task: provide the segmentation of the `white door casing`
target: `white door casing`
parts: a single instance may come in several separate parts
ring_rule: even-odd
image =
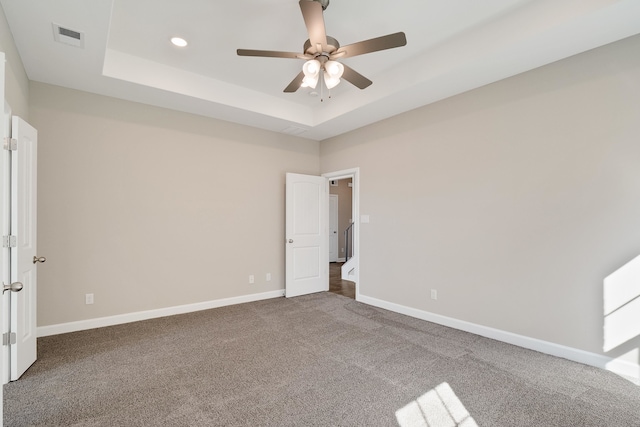
[[[329,290],[328,266],[328,180],[323,177],[286,173],[286,248],[285,252],[286,264],[285,293],[286,297],[291,297]]]
[[[329,197],[329,262],[338,262],[338,205],[339,201],[338,199],[338,195],[334,195],[330,194]]]
[[[24,288],[19,292],[11,292],[11,331],[16,333],[16,343],[11,345],[10,353],[11,361],[11,381],[17,380],[36,360],[36,306],[37,284],[37,267],[34,260],[37,255],[36,247],[37,201],[37,130],[16,115],[12,119],[12,138],[17,139],[17,150],[12,151],[11,190],[11,232],[16,238],[17,245],[11,249],[11,282],[21,282]]]
[[[360,225],[357,220],[360,216],[359,187],[360,189],[360,170],[357,166],[356,168],[346,169],[322,174],[322,176],[329,180],[338,180],[352,178],[352,210],[351,214],[355,223],[353,231],[353,257],[346,263],[342,266],[343,274],[343,278],[345,278],[344,273],[346,267],[350,268],[352,273],[347,280],[351,280],[355,282],[356,286],[356,300],[360,301]]]
[[[0,226],[4,236],[5,228],[8,227],[8,218],[6,193],[6,184],[7,180],[5,176],[7,164],[5,160],[6,155],[5,150],[1,150],[0,161]],[[5,105],[4,88],[5,58],[4,53],[0,51],[0,101],[3,109]],[[4,253],[9,251],[3,247],[0,262],[0,280],[5,284],[9,279],[5,274],[8,269],[8,254]],[[5,379],[5,363],[6,359],[5,346],[0,353],[0,366],[3,370],[2,376],[3,378],[2,384],[6,383]],[[4,138],[8,136],[4,116],[4,108],[3,114],[0,118],[0,137]],[[0,306],[0,321],[4,327],[2,331],[4,334],[5,323],[4,298],[3,296]],[[3,386],[0,384],[0,420],[3,420]]]

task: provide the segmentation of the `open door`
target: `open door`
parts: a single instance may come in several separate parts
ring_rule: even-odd
[[[12,119],[12,138],[15,142],[15,148],[11,152],[11,234],[15,239],[15,244],[11,243],[11,282],[20,282],[24,286],[20,292],[11,292],[10,315],[11,330],[10,363],[10,381],[16,380],[36,361],[36,324],[37,266],[38,261],[43,262],[45,258],[38,258],[36,250],[37,178],[37,130],[15,115]]]
[[[329,290],[328,253],[328,180],[323,177],[286,173],[286,266],[285,293],[286,297],[291,297]]]

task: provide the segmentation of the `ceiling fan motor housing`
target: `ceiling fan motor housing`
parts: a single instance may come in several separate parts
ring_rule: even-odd
[[[325,11],[329,4],[329,0],[313,0],[311,1],[315,1],[321,4],[323,11],[324,9]]]
[[[312,45],[309,39],[304,43],[303,49],[304,53],[309,55],[316,56],[321,55],[324,53],[330,54],[334,52],[340,48],[340,43],[334,38],[326,35],[327,45],[327,51],[322,53],[322,50],[318,51],[317,47]]]

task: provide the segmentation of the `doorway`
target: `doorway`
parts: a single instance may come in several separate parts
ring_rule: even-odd
[[[329,188],[330,206],[330,223],[329,236],[330,240],[329,273],[329,292],[334,293],[357,300],[357,282],[358,264],[357,238],[358,232],[356,224],[358,199],[357,180],[358,169],[347,170],[322,175],[329,179]],[[335,220],[331,221],[331,216],[335,216]]]
[[[359,223],[354,219],[359,218],[359,168],[328,173],[318,176],[286,173],[285,198],[286,202],[285,215],[285,294],[287,298],[313,293],[329,291],[329,194],[330,180],[351,179],[351,215],[350,246],[344,246],[344,252],[353,255],[340,265],[340,278],[354,283],[355,291],[351,293],[359,300],[358,282],[359,278]]]

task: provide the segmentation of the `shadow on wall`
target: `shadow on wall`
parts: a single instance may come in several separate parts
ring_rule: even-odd
[[[640,256],[638,256],[605,278],[603,286],[604,313],[603,350],[616,359],[613,363],[628,367],[624,374],[633,378],[637,384],[640,384]],[[620,369],[611,369],[615,372]]]

